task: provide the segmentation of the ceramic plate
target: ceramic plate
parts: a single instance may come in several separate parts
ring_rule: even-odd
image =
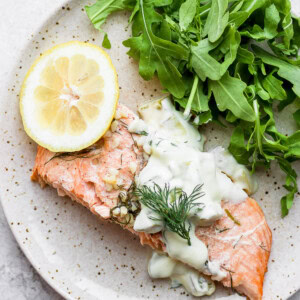
[[[67,198],[60,198],[52,188],[42,190],[37,184],[30,181],[30,176],[34,162],[36,146],[26,135],[22,128],[18,106],[18,95],[21,83],[28,68],[38,55],[55,44],[75,40],[87,41],[100,45],[102,40],[101,34],[93,28],[84,12],[83,5],[89,2],[80,0],[67,2],[59,0],[45,1],[31,0],[25,4],[17,0],[0,3],[0,9],[3,13],[1,24],[2,43],[1,48],[1,95],[0,126],[1,133],[0,162],[0,189],[2,205],[12,230],[20,246],[33,265],[48,283],[67,299],[170,299],[183,299],[187,296],[183,289],[171,289],[167,280],[153,281],[148,277],[146,269],[149,249],[141,246],[134,236],[117,225],[103,223],[85,209]],[[279,200],[283,193],[283,175],[276,167],[267,172],[262,170],[257,175],[261,187],[255,196],[265,213],[273,234],[273,246],[264,288],[264,300],[286,299],[300,287],[300,250],[299,227],[300,204],[298,195],[290,215],[283,220],[280,217],[280,209]],[[127,22],[127,14],[119,13],[110,18],[105,26],[112,43],[112,48],[109,52],[118,72],[121,91],[120,100],[135,111],[138,103],[159,97],[161,89],[157,81],[146,82],[139,78],[137,64],[126,56],[126,49],[120,42],[131,34]],[[230,132],[219,128],[207,127],[202,130],[207,137],[207,148],[221,144],[227,146]],[[291,128],[282,114],[280,128],[284,133]],[[218,291],[211,299],[230,294],[229,290],[218,287]],[[300,170],[299,163],[296,169]]]

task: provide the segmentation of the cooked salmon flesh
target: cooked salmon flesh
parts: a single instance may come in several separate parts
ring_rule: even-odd
[[[104,219],[117,222],[130,231],[139,236],[141,244],[146,244],[157,250],[165,251],[166,248],[160,233],[152,234],[137,232],[133,230],[134,219],[139,210],[139,203],[131,202],[128,196],[131,192],[135,177],[147,163],[147,156],[135,140],[135,134],[128,132],[128,126],[137,116],[126,107],[119,105],[110,129],[98,142],[89,148],[76,153],[54,153],[44,148],[38,146],[34,169],[31,177],[33,181],[38,181],[43,188],[47,184],[57,189],[59,196],[67,196],[88,208],[94,214]],[[225,211],[230,212],[217,221],[210,227],[197,227],[196,232],[197,237],[207,245],[210,261],[219,263],[222,269],[226,272],[227,276],[221,281],[224,286],[232,288],[245,295],[252,300],[262,300],[264,276],[266,272],[272,241],[272,235],[262,211],[255,200],[249,198],[241,203],[235,204],[224,201],[222,205]]]

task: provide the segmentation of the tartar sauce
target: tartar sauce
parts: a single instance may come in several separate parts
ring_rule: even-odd
[[[219,147],[209,152],[203,152],[204,139],[197,130],[184,118],[183,114],[175,110],[169,99],[163,99],[144,105],[139,111],[142,119],[137,119],[128,127],[129,131],[142,134],[137,142],[150,157],[147,164],[136,178],[137,185],[146,185],[150,187],[157,183],[162,189],[167,183],[171,189],[181,189],[188,194],[191,194],[195,187],[201,183],[203,195],[195,201],[201,209],[195,208],[189,212],[188,221],[191,225],[190,230],[191,245],[177,234],[166,229],[163,219],[153,211],[143,205],[140,213],[137,217],[134,224],[134,230],[141,232],[152,233],[162,232],[162,236],[168,256],[162,256],[158,254],[153,254],[148,267],[149,273],[153,278],[171,277],[181,283],[190,292],[195,296],[208,295],[214,291],[214,282],[208,282],[200,276],[198,272],[189,267],[209,273],[216,279],[220,280],[226,276],[225,272],[220,269],[218,263],[208,261],[208,251],[204,243],[195,236],[195,226],[208,226],[222,216],[223,212],[221,205],[222,200],[235,202],[242,201],[256,188],[248,170],[243,166],[239,165],[225,149]],[[195,286],[191,288],[190,282],[194,282]],[[182,265],[179,261],[189,266]]]
[[[153,252],[153,253],[148,265],[148,272],[151,278],[171,278],[172,282],[172,287],[177,287],[183,285],[186,290],[191,294],[195,296],[199,296],[210,295],[215,291],[215,286],[213,282],[209,279],[205,277],[198,272],[194,269],[180,262],[176,261],[172,259],[166,255]]]

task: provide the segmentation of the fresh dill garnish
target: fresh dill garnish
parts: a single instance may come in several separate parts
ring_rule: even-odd
[[[153,187],[143,185],[137,188],[134,193],[142,204],[154,211],[164,220],[166,228],[171,231],[176,233],[182,238],[187,240],[189,246],[191,245],[190,236],[190,231],[191,225],[187,221],[188,215],[192,208],[197,207],[200,211],[203,207],[203,203],[196,203],[194,202],[205,194],[201,191],[202,185],[197,185],[189,196],[183,191],[175,188],[171,190],[169,185],[166,183],[163,189],[157,184],[155,182]],[[156,218],[152,218],[153,220],[157,220]]]
[[[241,226],[241,223],[233,217],[233,216],[228,209],[225,209],[225,211],[227,215],[236,225]]]

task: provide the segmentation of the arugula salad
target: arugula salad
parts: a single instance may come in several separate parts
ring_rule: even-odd
[[[212,122],[225,126],[230,123],[234,128],[228,149],[238,162],[247,166],[254,172],[258,166],[270,167],[271,161],[276,161],[286,176],[285,188],[288,192],[281,200],[282,217],[286,216],[291,208],[297,189],[297,175],[291,164],[300,158],[300,129],[287,136],[277,130],[274,112],[283,110],[292,103],[299,108],[300,86],[300,60],[298,56],[300,44],[300,19],[292,16],[290,0],[106,0],[99,0],[94,4],[85,8],[88,16],[96,28],[103,32],[102,26],[111,13],[126,10],[131,12],[129,22],[132,26],[132,37],[122,42],[129,49],[127,54],[139,62],[139,74],[147,81],[157,75],[166,92],[170,94],[176,106],[184,111],[184,116],[198,126]],[[300,127],[300,109],[295,108],[291,117]],[[111,47],[108,35],[104,31],[103,47],[107,48]]]

